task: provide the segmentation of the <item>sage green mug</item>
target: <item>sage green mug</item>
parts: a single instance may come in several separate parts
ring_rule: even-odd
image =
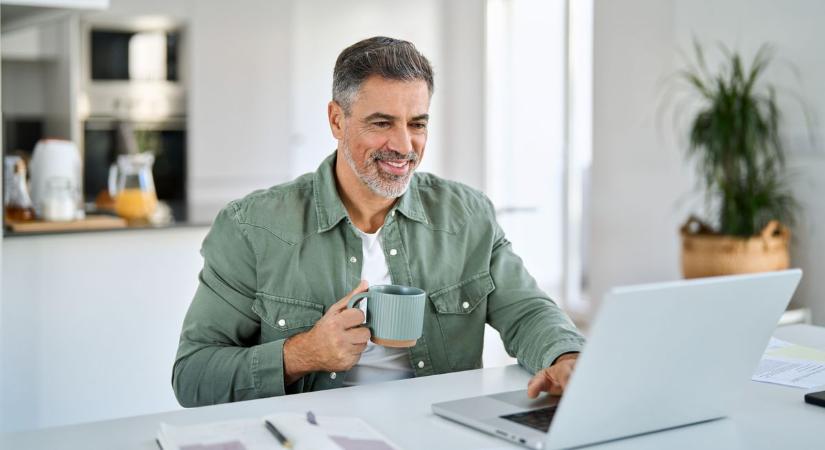
[[[368,292],[360,293],[353,296],[347,304],[348,308],[354,308],[363,300],[367,300],[366,309],[366,326],[371,330],[371,340],[376,344],[389,347],[411,347],[415,345],[417,340],[422,334],[424,312],[425,308],[426,292],[418,288],[398,285],[379,285],[370,287]]]

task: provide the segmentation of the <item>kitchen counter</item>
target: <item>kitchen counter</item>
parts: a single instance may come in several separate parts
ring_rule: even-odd
[[[167,202],[172,212],[172,222],[157,225],[149,224],[129,225],[122,227],[99,229],[23,232],[17,232],[4,227],[3,238],[12,238],[24,236],[38,236],[51,235],[74,234],[125,232],[136,230],[149,230],[194,227],[210,227],[214,218],[223,206],[219,204],[213,204],[209,205],[201,204],[189,204],[182,202]]]
[[[2,314],[0,318],[0,364],[3,380],[0,431],[22,430],[158,412],[179,407],[171,390],[170,377],[184,316],[198,286],[198,275],[204,264],[199,251],[209,228],[177,224],[159,229],[132,229],[128,231],[65,233],[31,236],[17,235],[2,242]],[[82,407],[78,407],[77,399],[84,399]]]

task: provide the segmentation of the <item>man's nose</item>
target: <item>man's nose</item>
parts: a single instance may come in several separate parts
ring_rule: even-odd
[[[393,150],[406,156],[410,153],[414,151],[410,131],[405,127],[398,127],[393,130],[388,141],[388,146],[390,150]]]

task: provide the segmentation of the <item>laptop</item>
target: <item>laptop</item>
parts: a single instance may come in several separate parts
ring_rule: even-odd
[[[802,275],[801,269],[767,273],[719,277],[615,288],[607,294],[592,326],[591,333],[563,396],[559,397],[542,394],[537,400],[529,399],[523,390],[432,404],[435,414],[530,448],[551,449],[583,446],[721,418],[729,415],[737,397],[749,381]]]

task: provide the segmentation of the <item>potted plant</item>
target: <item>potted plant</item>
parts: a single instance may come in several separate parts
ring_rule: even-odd
[[[708,70],[701,46],[695,43],[695,62],[677,75],[700,102],[690,122],[686,159],[695,162],[699,187],[705,194],[706,216],[704,220],[692,215],[681,229],[683,275],[688,278],[786,269],[789,265],[789,227],[793,222],[798,205],[785,181],[785,154],[779,135],[781,116],[776,100],[776,90],[773,85],[761,83],[761,77],[771,61],[771,51],[766,45],[760,48],[748,68],[738,53],[721,48],[724,59],[717,73]]]

